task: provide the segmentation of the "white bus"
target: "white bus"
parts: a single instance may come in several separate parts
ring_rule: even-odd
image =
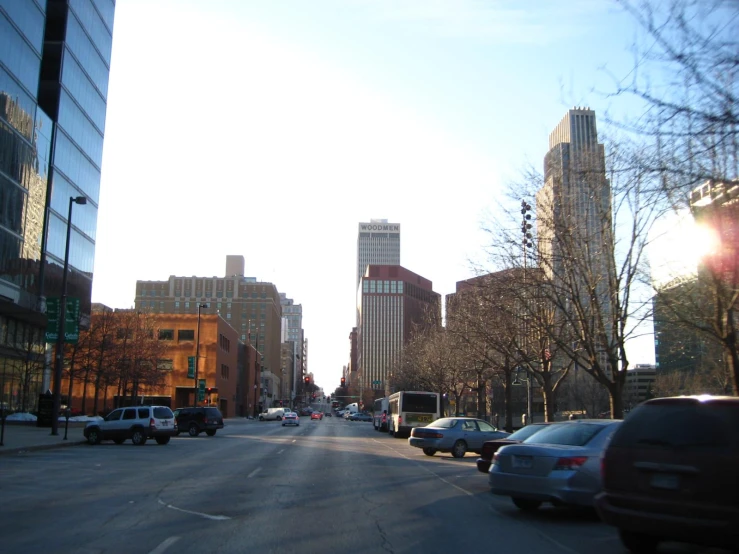
[[[389,426],[388,431],[393,436],[410,436],[411,428],[424,426],[440,417],[440,401],[439,394],[434,392],[407,391],[393,393],[388,399]]]
[[[387,417],[383,418],[386,414],[388,410],[388,397],[383,397],[374,401],[373,410],[373,425],[375,430],[383,431],[387,431]]]

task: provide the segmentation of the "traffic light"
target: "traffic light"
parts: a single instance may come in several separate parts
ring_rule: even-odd
[[[310,385],[310,377],[306,376],[304,382],[305,380],[305,385]]]
[[[342,377],[341,380],[341,387],[344,387],[345,386],[345,382],[346,382],[344,377]]]

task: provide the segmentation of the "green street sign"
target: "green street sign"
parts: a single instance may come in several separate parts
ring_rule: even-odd
[[[77,343],[79,338],[79,325],[80,303],[79,298],[75,298],[67,297],[66,302],[65,320],[64,331],[65,335],[64,342],[69,343]],[[58,341],[58,334],[60,311],[60,299],[57,297],[47,298],[47,329],[45,335],[46,342],[52,343]]]
[[[187,377],[193,379],[195,378],[195,356],[191,356],[189,357],[188,358],[188,370]]]
[[[198,386],[198,401],[202,401],[205,400],[205,396],[206,380],[204,379],[199,379]]]
[[[372,381],[372,384],[375,385],[381,385],[382,383],[382,381],[380,380],[376,380]]]

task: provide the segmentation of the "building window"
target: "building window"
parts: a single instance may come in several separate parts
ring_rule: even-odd
[[[217,291],[217,295],[216,293],[217,298],[222,298],[223,296],[223,292],[221,291]]]
[[[226,315],[227,315],[226,319],[229,320],[231,319],[231,313],[227,313]]]
[[[190,307],[190,303],[191,302],[187,301],[185,303],[185,309],[189,309]]]
[[[178,331],[178,341],[194,341],[194,330],[182,329]]]
[[[173,369],[173,360],[171,359],[158,359],[157,362],[157,369],[161,371],[172,371]]]
[[[225,379],[229,379],[229,368],[227,365],[223,364],[221,366],[221,377]]]
[[[180,308],[180,303],[179,301],[175,301],[175,309],[179,310],[178,309]]]
[[[228,299],[229,298],[233,298],[233,291],[227,291],[226,295]]]
[[[224,335],[220,334],[219,337],[219,344],[222,350],[229,352],[230,350],[230,340],[225,337]]]
[[[159,340],[174,340],[174,330],[172,329],[160,329],[159,332],[158,336]]]

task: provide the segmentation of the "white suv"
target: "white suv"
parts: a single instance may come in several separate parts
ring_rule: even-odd
[[[134,445],[144,445],[149,438],[154,438],[158,444],[163,445],[168,443],[171,437],[176,435],[177,429],[174,414],[170,408],[165,406],[136,406],[115,409],[102,420],[89,422],[84,429],[84,435],[90,445],[98,444],[103,440],[112,440],[117,444],[121,444],[126,440],[130,438]]]

